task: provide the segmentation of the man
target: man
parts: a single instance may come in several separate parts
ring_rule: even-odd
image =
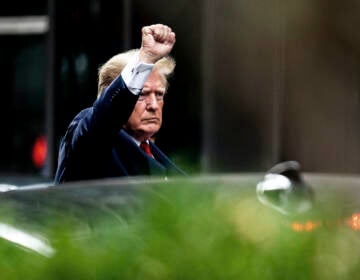
[[[169,55],[176,41],[175,34],[170,27],[160,24],[142,27],[142,41],[140,50],[133,50],[114,56],[99,69],[98,97],[91,108],[84,109],[74,118],[60,144],[57,172],[55,176],[55,183],[70,181],[122,176],[151,175],[165,176],[172,175],[186,175],[169,158],[160,151],[150,139],[158,132],[162,123],[162,111],[164,103],[163,99],[167,89],[167,77],[172,74],[176,63]]]

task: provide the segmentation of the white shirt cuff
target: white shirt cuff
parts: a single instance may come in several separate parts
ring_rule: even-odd
[[[138,60],[138,56],[136,56],[126,65],[121,73],[121,75],[126,85],[131,92],[136,95],[140,94],[144,84],[154,67],[154,64],[143,63],[139,63]]]

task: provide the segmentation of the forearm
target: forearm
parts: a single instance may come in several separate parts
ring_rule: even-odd
[[[117,132],[127,121],[131,114],[134,108],[138,98],[138,96],[131,92],[128,88],[123,79],[122,75],[120,75],[110,84],[93,104],[94,115],[92,120],[97,127],[105,127],[111,128]]]
[[[140,62],[136,54],[130,62],[126,66],[121,73],[104,91],[93,104],[92,108],[78,123],[73,135],[72,143],[74,147],[78,141],[83,138],[87,141],[100,141],[99,139],[103,139],[102,141],[106,141],[103,137],[110,138],[120,130],[128,120],[134,108],[138,98],[138,95],[151,72],[154,66],[153,64],[145,63]]]

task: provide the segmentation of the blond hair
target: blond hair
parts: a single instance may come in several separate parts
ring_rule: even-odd
[[[119,75],[126,65],[128,63],[139,53],[139,49],[134,49],[115,55],[111,58],[99,68],[98,73],[98,98],[107,86],[108,87],[115,78]],[[156,62],[154,67],[160,74],[163,78],[167,89],[168,85],[168,79],[173,73],[176,64],[174,58],[167,56],[162,58]]]

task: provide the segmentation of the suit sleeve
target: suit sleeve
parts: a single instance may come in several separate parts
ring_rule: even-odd
[[[84,117],[80,122],[74,133],[72,145],[75,147],[78,137],[81,137],[89,131],[96,133],[101,133],[107,136],[118,132],[127,121],[131,114],[137,100],[138,96],[141,91],[144,84],[154,67],[154,64],[149,64],[138,61],[138,55],[134,55],[128,64],[124,68],[121,73],[104,91],[96,101],[93,106],[93,110],[89,111],[89,115]],[[88,136],[92,137],[91,132]]]
[[[55,177],[55,183],[85,178],[91,173],[96,174],[98,164],[105,164],[110,160],[107,158],[111,153],[112,145],[115,138],[120,129],[127,121],[130,116],[137,101],[138,96],[129,91],[120,74],[104,91],[94,103],[92,107],[84,110],[76,116],[69,126],[64,137],[62,139],[60,145],[58,159],[58,165]]]

